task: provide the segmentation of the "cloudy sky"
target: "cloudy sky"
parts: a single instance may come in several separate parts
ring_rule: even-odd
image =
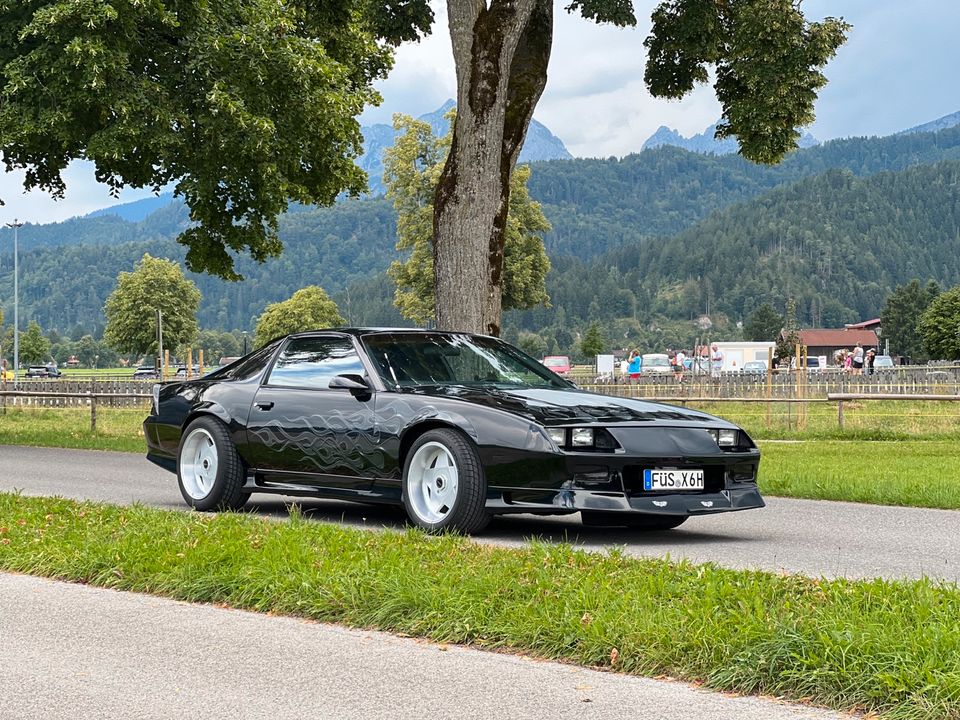
[[[829,81],[817,104],[817,120],[809,130],[820,140],[859,135],[886,135],[960,110],[960,43],[955,42],[960,25],[960,1],[948,0],[804,0],[802,7],[808,18],[818,19],[828,15],[841,16],[854,25],[847,43],[825,70]],[[535,116],[561,138],[573,155],[591,157],[621,156],[637,150],[660,125],[667,125],[687,136],[700,132],[719,118],[720,108],[709,88],[701,88],[682,101],[655,100],[645,91],[642,78],[645,59],[643,41],[649,31],[654,0],[635,0],[639,25],[632,30],[598,26],[561,10],[567,2],[558,2],[554,44],[547,88]],[[385,101],[381,107],[368,109],[361,118],[363,123],[388,122],[395,111],[415,115],[431,111],[455,94],[454,73],[443,4],[435,2],[437,21],[434,34],[422,42],[401,47],[391,76],[379,86]],[[67,199],[55,203],[41,193],[22,194],[22,178],[12,173],[0,177],[0,196],[7,204],[0,208],[0,223],[17,218],[36,223],[54,222],[117,203],[95,182],[89,168],[79,163],[67,171]],[[147,192],[130,191],[121,195],[120,202],[144,197]]]

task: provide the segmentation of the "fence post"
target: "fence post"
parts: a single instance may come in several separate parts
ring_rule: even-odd
[[[91,393],[90,397],[91,417],[91,432],[95,434],[97,427],[97,395],[92,393]]]
[[[838,425],[841,432],[844,428],[844,400],[838,400]]]

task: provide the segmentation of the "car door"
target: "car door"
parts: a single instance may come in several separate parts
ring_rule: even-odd
[[[330,379],[342,374],[367,375],[350,335],[310,335],[288,339],[255,395],[247,423],[248,460],[259,472],[278,481],[294,480],[319,486],[362,490],[369,487],[368,454],[364,452],[374,437],[374,405],[371,394],[352,394],[349,390],[329,388]]]

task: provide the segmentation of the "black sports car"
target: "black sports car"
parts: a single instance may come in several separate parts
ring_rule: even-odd
[[[691,515],[763,507],[756,482],[760,453],[746,433],[731,423],[694,410],[585,392],[512,346],[495,338],[458,333],[414,330],[342,329],[295,334],[278,340],[202,378],[155,385],[152,414],[143,422],[150,460],[177,474],[184,500],[198,510],[239,509],[254,491],[404,505],[411,522],[428,530],[451,529],[469,533],[481,529],[494,513],[568,514],[580,511],[584,523],[656,529],[675,528]]]

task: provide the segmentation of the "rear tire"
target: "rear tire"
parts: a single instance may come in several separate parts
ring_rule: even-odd
[[[182,435],[177,458],[177,476],[181,493],[188,505],[200,511],[229,510],[240,510],[249,498],[249,493],[243,491],[245,475],[240,458],[225,426],[213,417],[199,417],[189,424]]]
[[[477,449],[463,433],[452,429],[436,429],[425,432],[413,444],[404,463],[402,494],[403,503],[410,521],[417,526],[429,532],[453,531],[463,533],[473,533],[482,529],[489,523],[490,517],[486,510],[486,479]]]
[[[630,529],[646,531],[660,531],[673,529],[684,523],[689,516],[679,515],[636,514],[582,511],[581,516],[582,522],[585,526],[594,527],[626,527]]]

